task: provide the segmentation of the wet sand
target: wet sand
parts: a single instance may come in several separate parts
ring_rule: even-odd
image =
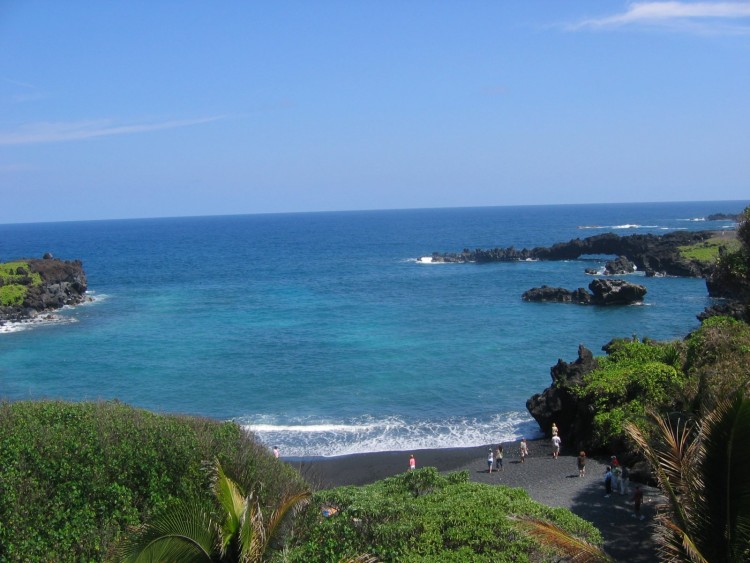
[[[644,486],[644,503],[641,512],[647,517],[643,522],[633,518],[633,505],[629,495],[614,494],[609,498],[605,498],[603,479],[606,464],[605,460],[594,458],[588,460],[585,477],[579,477],[576,463],[577,453],[563,450],[557,460],[552,457],[552,445],[546,440],[528,441],[529,454],[524,463],[520,462],[518,442],[504,443],[504,471],[487,473],[487,456],[489,445],[469,448],[419,450],[412,452],[376,452],[337,457],[287,461],[296,468],[317,488],[367,484],[408,470],[409,454],[414,453],[418,467],[432,466],[443,472],[468,470],[471,481],[524,488],[533,499],[550,506],[563,507],[591,522],[601,531],[605,541],[605,550],[618,561],[647,562],[658,561],[655,544],[652,539],[657,489]]]

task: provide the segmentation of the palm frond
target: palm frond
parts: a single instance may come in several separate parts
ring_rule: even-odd
[[[246,500],[247,504],[245,513],[239,535],[239,540],[241,547],[242,561],[247,563],[261,560],[266,547],[266,531],[263,520],[263,516],[257,494],[251,493]]]
[[[572,561],[584,563],[605,561],[610,562],[614,561],[602,549],[574,535],[551,522],[532,518],[517,518],[517,521],[541,543],[550,547],[570,557]]]
[[[750,475],[747,470],[750,465],[750,401],[739,394],[720,403],[715,409],[705,415],[701,429],[701,439],[703,447],[703,469],[706,476],[703,490],[705,503],[703,525],[701,529],[703,544],[711,546],[714,556],[719,559],[729,560],[738,559],[747,549],[750,544]]]
[[[379,563],[380,559],[373,555],[365,553],[349,559],[344,560],[342,559],[339,563]]]
[[[683,484],[673,482],[673,477],[681,475],[680,471],[674,469],[678,461],[682,457],[675,447],[681,441],[674,438],[670,424],[660,417],[652,414],[660,433],[659,438],[672,446],[664,446],[652,445],[634,423],[626,423],[625,431],[641,450],[653,472],[662,491],[667,499],[666,509],[673,514],[681,527],[689,520],[684,511],[680,494],[684,488]]]
[[[239,487],[232,479],[226,476],[220,463],[217,460],[215,464],[216,478],[214,485],[214,493],[224,511],[225,518],[221,526],[221,550],[222,554],[226,553],[232,540],[237,536],[242,524],[242,519],[246,509],[246,500]]]
[[[670,531],[669,537],[667,542],[661,542],[662,553],[666,555],[665,560],[670,561],[677,561],[681,562],[686,560],[692,563],[709,563],[709,561],[705,558],[689,535],[668,519],[664,519],[661,523],[665,529]]]
[[[216,554],[218,538],[209,516],[200,506],[181,504],[150,522],[133,529],[129,535],[121,542],[116,559],[125,563],[140,563],[170,561],[178,561],[188,563],[210,562]]]
[[[266,528],[269,538],[273,537],[279,526],[289,511],[296,513],[307,505],[312,497],[311,491],[303,491],[293,494],[289,494],[283,498],[269,518]]]

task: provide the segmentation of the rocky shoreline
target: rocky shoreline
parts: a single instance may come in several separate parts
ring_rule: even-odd
[[[46,254],[42,259],[22,259],[0,264],[0,289],[6,297],[7,302],[0,302],[0,325],[10,322],[23,322],[35,319],[66,306],[76,305],[86,301],[87,281],[81,260],[64,261]]]
[[[625,258],[648,276],[665,275],[687,277],[705,277],[710,271],[710,267],[698,261],[685,259],[680,254],[679,247],[692,245],[704,242],[714,236],[714,231],[699,231],[693,232],[679,231],[662,235],[636,234],[623,237],[612,233],[605,233],[581,239],[579,238],[545,247],[526,248],[519,250],[513,247],[488,249],[463,250],[459,253],[432,253],[431,262],[482,263],[539,260],[551,261],[558,260],[575,260],[584,255],[613,255]]]

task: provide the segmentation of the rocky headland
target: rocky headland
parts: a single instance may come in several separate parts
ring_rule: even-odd
[[[68,305],[76,305],[86,300],[87,280],[80,260],[66,261],[54,258],[49,253],[43,259],[21,259],[10,262],[0,263],[0,323],[26,321]]]
[[[712,231],[679,231],[663,235],[641,234],[622,236],[612,233],[605,233],[585,238],[579,238],[545,247],[525,248],[520,250],[513,247],[488,249],[464,250],[460,253],[432,253],[431,262],[483,263],[537,260],[575,260],[586,255],[612,255],[621,257],[638,269],[649,275],[665,275],[689,277],[704,277],[709,273],[710,267],[700,261],[687,259],[681,255],[680,247],[693,245],[706,241],[715,235]]]

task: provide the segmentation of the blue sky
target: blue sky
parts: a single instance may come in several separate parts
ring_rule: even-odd
[[[570,203],[747,199],[750,193],[750,2],[490,1],[481,2],[397,1],[202,2],[2,0],[0,4],[0,223],[116,218],[338,210]]]

